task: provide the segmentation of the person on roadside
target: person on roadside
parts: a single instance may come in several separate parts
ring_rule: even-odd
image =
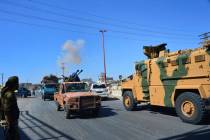
[[[19,80],[17,76],[11,76],[7,81],[5,85],[1,91],[1,107],[4,113],[4,117],[8,125],[8,126],[6,129],[5,140],[20,140],[18,125],[19,114],[19,110],[17,102],[16,94],[15,91],[18,90],[19,84]]]
[[[33,89],[32,92],[33,96],[35,96],[35,89]]]

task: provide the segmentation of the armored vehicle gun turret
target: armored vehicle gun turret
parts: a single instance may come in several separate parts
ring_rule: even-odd
[[[122,81],[122,90],[123,102],[125,109],[129,111],[134,110],[137,105],[145,102],[151,105],[175,108],[178,115],[184,122],[192,123],[197,124],[203,121],[206,117],[206,113],[210,108],[210,40],[205,40],[201,47],[194,49],[183,50],[179,50],[174,52],[170,52],[165,48],[166,44],[162,44],[155,46],[144,46],[144,53],[149,59],[137,62],[136,61],[135,68],[135,72],[130,76]]]
[[[151,59],[159,57],[159,52],[162,51],[166,50],[166,47],[164,47],[168,44],[164,43],[156,46],[145,46],[143,47],[144,51],[144,54],[149,58],[147,59]]]

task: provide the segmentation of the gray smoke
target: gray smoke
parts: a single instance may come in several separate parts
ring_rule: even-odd
[[[67,64],[80,64],[81,60],[80,52],[81,48],[83,48],[85,44],[85,41],[80,39],[75,41],[71,40],[67,40],[62,47],[61,51],[61,55],[58,59],[58,62],[59,66],[62,66],[62,63]]]

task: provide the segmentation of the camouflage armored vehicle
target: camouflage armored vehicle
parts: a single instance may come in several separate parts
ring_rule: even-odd
[[[144,102],[157,106],[170,107],[175,108],[178,115],[181,119],[185,122],[196,124],[201,122],[205,119],[207,111],[210,106],[210,41],[206,41],[201,47],[193,50],[181,50],[174,52],[170,52],[166,48],[166,44],[161,44],[157,46],[144,46],[144,53],[149,59],[135,63],[135,73],[122,81],[122,89],[123,103],[126,110],[130,111],[134,109],[137,105]]]
[[[58,112],[61,108],[64,108],[65,114],[65,116],[68,120],[73,115],[76,113],[82,113],[87,111],[92,113],[93,116],[97,116],[98,113],[101,106],[101,100],[100,96],[94,95],[90,90],[87,83],[83,82],[80,82],[80,80],[78,76],[78,71],[69,76],[69,78],[65,77],[64,78],[64,82],[61,83],[59,89],[59,91],[55,93],[54,97],[54,101],[56,102]]]

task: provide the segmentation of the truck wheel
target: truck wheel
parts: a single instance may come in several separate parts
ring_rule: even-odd
[[[136,105],[135,101],[133,97],[133,93],[130,91],[125,91],[123,95],[123,104],[125,108],[127,111],[131,111],[134,110],[137,104]]]
[[[190,92],[186,92],[177,97],[179,98],[175,101],[175,105],[176,111],[179,117],[185,122],[189,123],[196,124],[200,123],[205,119],[207,112],[205,108],[205,105],[200,96],[194,93]]]
[[[65,104],[64,109],[65,113],[65,117],[66,119],[70,119],[71,115],[71,113],[69,109],[68,110]]]

